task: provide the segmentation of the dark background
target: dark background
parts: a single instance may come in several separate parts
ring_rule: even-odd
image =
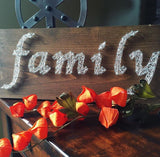
[[[88,12],[85,26],[103,26],[122,25],[135,25],[139,24],[139,20],[141,0],[88,0]],[[7,28],[20,28],[19,24],[18,24],[15,12],[14,0],[1,0],[0,3],[0,28],[6,29]],[[58,9],[61,10],[71,17],[76,20],[78,18],[79,14],[79,4],[80,0],[64,0],[64,3],[59,6]],[[27,0],[21,0],[22,2],[22,11],[24,20],[28,19],[30,17],[40,9],[37,8]],[[44,20],[42,20],[39,25],[35,26],[38,27],[45,27],[44,22]],[[66,26],[59,23],[57,23],[57,27],[62,26]]]

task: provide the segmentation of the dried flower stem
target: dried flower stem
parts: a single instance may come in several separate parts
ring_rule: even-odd
[[[69,122],[65,124],[56,130],[52,135],[56,134],[58,132],[66,127],[77,120],[81,118],[84,118],[86,116],[80,115],[78,116]],[[44,141],[49,138],[50,138],[49,135],[48,137],[33,145],[28,147],[28,148],[25,149],[21,151],[14,151],[13,149],[12,153],[23,153],[32,149],[43,142]]]

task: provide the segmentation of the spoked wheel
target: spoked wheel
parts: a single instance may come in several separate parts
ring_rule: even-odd
[[[63,12],[56,8],[60,5],[60,4],[64,2],[64,0],[27,0],[34,5],[40,9],[32,16],[26,21],[23,20],[21,9],[21,0],[15,0],[15,8],[17,19],[22,29],[23,28],[31,28],[44,18],[46,19],[46,26],[47,28],[51,28],[55,27],[55,19],[59,20],[60,21],[66,25],[72,27],[79,27],[84,26],[85,20],[86,20],[87,10],[87,0],[80,0],[80,12],[78,21],[73,20],[72,18],[68,16]]]

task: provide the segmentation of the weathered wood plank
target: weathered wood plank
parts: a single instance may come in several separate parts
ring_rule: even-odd
[[[140,49],[143,53],[144,57],[143,66],[147,64],[153,52],[160,51],[160,26],[130,26],[126,27],[104,27],[82,28],[67,28],[45,29],[31,29],[21,30],[17,29],[9,30],[0,30],[0,87],[4,84],[12,82],[15,57],[12,54],[20,38],[25,34],[29,32],[33,32],[37,34],[38,38],[32,41],[29,46],[25,43],[26,48],[32,51],[21,59],[21,71],[16,88],[9,90],[0,88],[0,97],[3,98],[20,98],[33,93],[37,94],[39,99],[54,99],[63,92],[67,92],[72,91],[76,97],[81,92],[81,85],[85,85],[93,89],[98,93],[108,90],[113,86],[120,86],[127,89],[129,86],[138,82],[140,78],[144,78],[146,76],[138,77],[135,71],[135,61],[129,58],[129,54],[133,51]],[[89,70],[85,75],[78,75],[76,70],[77,64],[75,64],[73,74],[66,75],[65,72],[66,63],[63,67],[62,74],[55,74],[55,69],[56,61],[52,59],[52,55],[60,51],[64,54],[70,51],[74,52],[75,54],[83,52],[86,56],[85,63]],[[52,68],[46,75],[42,75],[38,72],[35,74],[28,71],[28,63],[32,55],[41,51],[49,53],[47,60],[47,64]],[[131,31],[140,31],[135,36],[128,39],[123,53],[122,64],[128,68],[124,75],[115,75],[114,69],[115,59],[119,42],[123,36]],[[106,40],[106,48],[101,51],[102,57],[102,65],[107,71],[103,74],[98,76],[94,75],[94,65],[90,58],[95,54],[99,52],[98,49],[99,45]],[[160,96],[160,90],[158,86],[160,82],[159,76],[160,64],[158,62],[154,76],[151,83],[152,89],[157,92],[155,93]]]
[[[139,125],[138,122],[129,120],[130,121],[120,121],[114,126],[108,129],[104,128],[99,122],[97,116],[88,118],[83,121],[79,120],[73,123],[60,131],[56,134],[53,132],[57,130],[52,124],[50,120],[48,120],[48,136],[50,136],[47,143],[46,140],[39,145],[33,148],[32,152],[28,151],[24,153],[29,156],[46,156],[44,157],[53,156],[62,156],[81,157],[85,156],[94,157],[114,157],[121,156],[130,157],[141,156],[139,157],[145,156],[149,156],[160,157],[160,129],[159,116],[152,115],[147,118],[149,119],[143,125]],[[30,124],[34,124],[36,120],[37,120],[41,117],[38,113],[34,112],[25,114],[24,118],[15,118],[11,115],[8,107],[18,100],[12,100],[6,99],[7,102],[0,100],[0,106],[2,111],[8,115],[11,119],[12,123],[13,133],[16,133],[23,130],[27,130],[29,127],[23,119],[27,120]],[[51,142],[58,147],[62,151],[57,151],[57,149],[51,145],[47,145],[48,141]],[[32,138],[32,144],[40,141],[36,138]],[[94,105],[94,111],[96,111],[96,109]],[[91,111],[93,106],[90,106]]]
[[[11,139],[12,139],[11,135],[14,133],[16,133],[27,130],[32,126],[29,125],[33,125],[29,119],[24,117],[25,118],[16,118],[12,116],[10,112],[9,107],[11,105],[17,101],[19,100],[17,100],[7,99],[7,102],[1,99],[0,100],[0,107],[3,114],[3,116],[2,119],[5,115],[5,117],[9,116],[8,117],[11,123],[9,123],[4,119],[1,120],[4,120],[3,126],[4,128],[2,129],[6,132],[4,132],[4,137]],[[64,156],[63,153],[63,152],[60,148],[60,152],[57,146],[55,144],[55,147],[48,142],[50,141],[44,140],[41,144],[40,141],[42,141],[35,136],[32,136],[32,140],[31,141],[32,145],[37,144],[35,143],[40,143],[30,151],[22,152],[21,153],[22,156],[26,155],[27,156],[31,156],[35,157],[40,156],[47,157],[52,156],[56,156],[60,157]],[[40,115],[36,112],[32,114],[25,114],[25,116],[28,115],[33,121],[39,117]],[[13,155],[17,157],[17,153],[12,153]],[[9,133],[8,126],[12,129],[10,131]],[[42,102],[38,101],[38,105],[39,104]]]

